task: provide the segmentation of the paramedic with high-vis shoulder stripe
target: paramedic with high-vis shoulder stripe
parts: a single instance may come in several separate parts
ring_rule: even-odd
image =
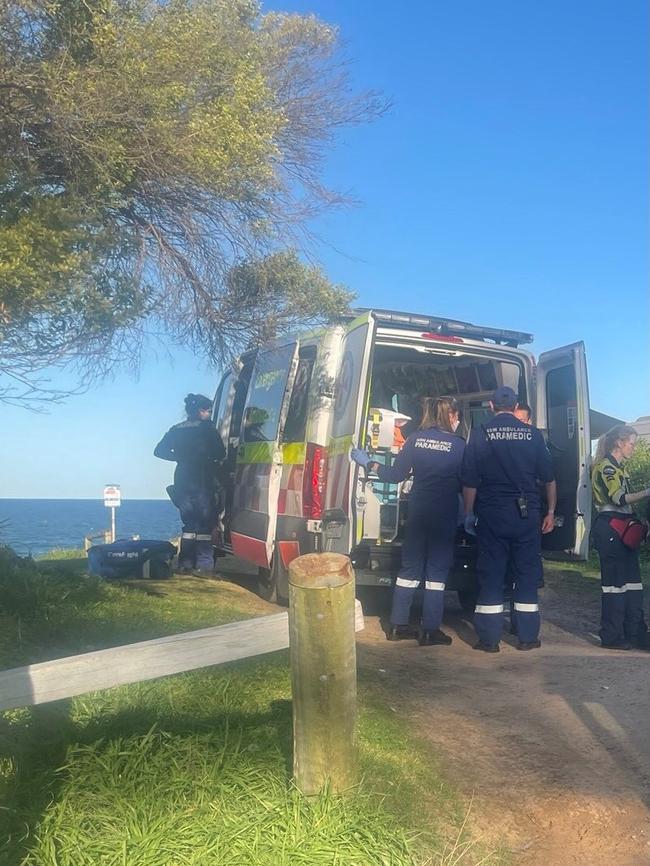
[[[634,493],[629,490],[629,477],[624,467],[625,461],[631,457],[636,447],[637,434],[632,426],[618,425],[599,438],[592,471],[593,501],[598,513],[592,531],[592,538],[600,560],[602,596],[600,637],[604,649],[630,650],[633,645],[643,649],[649,648],[643,610],[643,586],[641,582],[638,549],[643,541],[644,529],[633,517],[632,505],[650,497],[650,488]],[[633,537],[635,524],[638,535]]]
[[[409,621],[411,604],[416,590],[424,579],[425,592],[419,641],[421,646],[451,644],[451,638],[440,629],[443,614],[444,592],[448,574],[453,562],[455,536],[457,528],[460,485],[460,473],[465,442],[456,432],[459,422],[458,402],[452,397],[443,396],[435,399],[426,397],[420,430],[408,437],[392,466],[383,466],[371,460],[365,451],[353,448],[351,456],[354,461],[378,474],[380,481],[398,483],[413,473],[413,485],[408,497],[408,517],[402,549],[402,562],[394,591],[388,639],[398,640],[412,636]]]
[[[495,416],[484,425],[473,430],[465,453],[462,473],[466,531],[477,534],[479,595],[475,611],[474,622],[479,640],[474,648],[488,652],[498,652],[503,624],[504,600],[504,583],[509,560],[515,573],[514,600],[518,634],[518,649],[527,650],[539,647],[540,619],[537,592],[541,566],[541,534],[553,531],[556,490],[551,459],[541,433],[515,416],[517,396],[511,388],[503,385],[495,391],[491,403]],[[545,485],[548,510],[542,521],[538,481]]]

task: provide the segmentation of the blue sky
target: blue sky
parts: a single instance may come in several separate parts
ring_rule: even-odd
[[[535,353],[581,339],[586,341],[592,406],[627,420],[650,413],[650,355],[648,293],[648,170],[647,3],[643,0],[547,0],[543,3],[508,0],[433,0],[403,4],[349,0],[313,0],[306,2],[268,4],[264,7],[315,14],[340,28],[357,86],[379,89],[394,101],[390,112],[374,124],[346,131],[327,165],[326,180],[361,201],[356,208],[322,217],[314,228],[323,241],[316,253],[330,276],[357,291],[359,304],[427,312],[536,333]],[[219,375],[200,360],[171,348],[171,355],[149,353],[138,381],[123,375],[40,416],[2,406],[1,497],[99,497],[105,481],[121,483],[125,497],[163,497],[172,467],[153,458],[152,449],[164,431],[181,418],[182,398],[189,391],[213,392]]]

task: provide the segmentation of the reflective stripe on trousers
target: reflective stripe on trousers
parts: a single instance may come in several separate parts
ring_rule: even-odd
[[[603,643],[609,644],[619,641],[644,642],[647,630],[643,609],[643,586],[640,580],[639,558],[638,551],[632,550],[625,546],[610,525],[608,516],[601,514],[595,520],[592,532],[593,543],[599,555],[601,575],[601,619],[600,636]]]
[[[422,627],[427,630],[439,629],[442,621],[444,605],[444,591],[448,574],[453,561],[456,526],[456,509],[451,516],[415,512],[409,516],[402,551],[402,565],[394,588],[390,621],[394,625],[405,625],[409,623],[411,605],[416,589],[424,582],[424,596],[422,612]]]
[[[618,594],[630,591],[643,591],[643,583],[629,583],[622,586],[609,586],[603,585],[601,588],[603,593],[611,593]]]
[[[474,623],[478,637],[484,644],[495,645],[500,641],[503,627],[504,600],[503,593],[508,566],[511,565],[514,573],[514,594],[513,598],[519,639],[525,643],[537,641],[539,635],[540,619],[537,590],[542,568],[541,559],[541,526],[539,512],[530,508],[528,518],[521,518],[514,500],[499,505],[481,509],[477,526],[477,540],[479,548],[477,567],[479,586],[478,602],[475,608]]]

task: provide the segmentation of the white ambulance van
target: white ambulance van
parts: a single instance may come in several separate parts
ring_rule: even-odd
[[[383,484],[350,461],[351,446],[365,447],[378,462],[391,463],[404,437],[417,428],[423,396],[454,395],[461,405],[465,435],[490,416],[488,402],[496,386],[509,385],[533,410],[533,423],[543,431],[552,455],[559,489],[555,530],[543,539],[544,548],[555,555],[584,560],[587,555],[591,505],[589,475],[590,440],[588,387],[584,345],[580,342],[542,354],[538,361],[521,346],[532,341],[530,334],[478,326],[437,317],[382,310],[360,310],[342,322],[304,335],[284,338],[242,355],[222,379],[215,396],[214,421],[227,448],[223,550],[258,567],[260,594],[283,601],[288,595],[288,566],[294,557],[312,551],[332,551],[351,556],[358,584],[391,586],[400,564],[401,543],[408,507],[409,480],[399,484]],[[473,607],[476,590],[474,541],[459,528],[455,564],[447,585],[467,608]]]

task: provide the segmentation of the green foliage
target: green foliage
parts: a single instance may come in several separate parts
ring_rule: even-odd
[[[212,342],[212,353],[216,355],[227,353],[229,345],[237,345],[237,331],[244,321],[250,333],[254,333],[259,341],[270,339],[280,331],[333,318],[349,306],[352,296],[343,287],[332,285],[318,268],[303,264],[294,251],[284,251],[271,254],[262,259],[244,261],[233,266],[227,275],[222,303],[225,321],[219,330],[203,329],[202,321],[196,322],[204,339]]]
[[[96,578],[73,576],[66,569],[46,571],[39,567],[37,563],[29,558],[18,557],[9,547],[0,547],[0,615],[24,621],[48,621],[55,608],[64,600],[74,605],[97,599],[100,593],[99,584]],[[8,630],[5,625],[5,638]]]
[[[319,183],[323,159],[341,126],[374,117],[383,107],[372,94],[352,95],[338,50],[336,31],[312,16],[262,14],[252,0],[100,0],[3,0],[0,10],[0,371],[27,379],[42,366],[82,357],[93,371],[110,368],[122,357],[137,355],[143,322],[161,325],[178,340],[198,347],[219,362],[243,344],[269,335],[269,317],[277,329],[338,314],[347,307],[350,295],[283,248],[304,246],[306,221],[321,209],[344,201]],[[273,291],[265,298],[254,278],[272,278]],[[264,323],[252,322],[247,313],[250,299]]]
[[[626,462],[625,467],[630,476],[630,484],[632,491],[639,491],[650,488],[650,443],[643,439],[638,439],[636,445],[635,450],[631,458]],[[648,501],[646,500],[635,505],[634,508],[637,514],[646,518],[648,511]]]

